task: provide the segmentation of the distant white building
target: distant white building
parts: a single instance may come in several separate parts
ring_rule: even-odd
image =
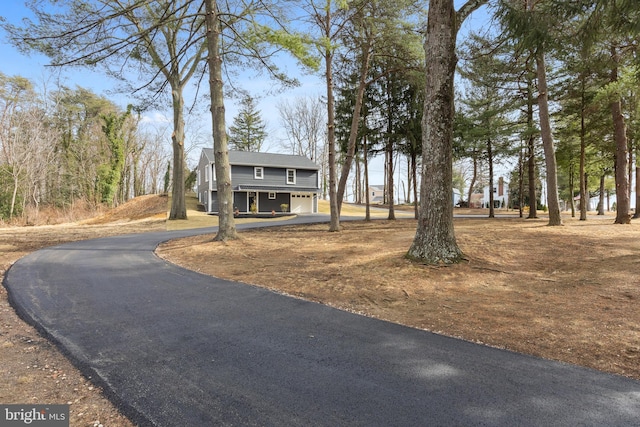
[[[489,186],[485,186],[483,190],[483,194],[479,204],[483,207],[489,207],[490,199],[490,191],[493,191],[494,208],[507,207],[509,202],[509,194],[508,189],[509,185],[507,181],[505,181],[503,177],[499,177],[496,183],[491,190]]]
[[[612,210],[615,208],[615,204],[617,199],[615,194],[611,194],[609,195],[605,195],[604,200],[604,209],[607,210],[607,207]],[[594,196],[589,199],[587,206],[587,211],[596,211],[598,207],[599,200],[599,196]],[[630,209],[635,210],[636,208],[636,192],[632,191],[630,199]],[[574,201],[576,209],[580,208],[579,207],[580,196],[574,197]]]
[[[372,186],[371,184],[369,187],[369,202],[372,204],[383,204],[384,202],[384,194],[385,196],[384,186],[380,185]]]
[[[385,197],[385,187],[381,185],[373,186],[369,185],[369,200],[370,204],[383,204]],[[462,198],[460,193],[458,189],[453,189],[452,197],[454,206],[458,204]]]
[[[453,189],[453,205],[456,206],[459,204],[462,199],[462,197],[459,190],[457,189]]]

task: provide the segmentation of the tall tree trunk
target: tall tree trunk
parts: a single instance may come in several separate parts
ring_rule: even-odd
[[[346,185],[353,161],[355,153],[362,106],[366,84],[366,78],[370,60],[370,44],[368,41],[363,48],[363,56],[358,87],[353,111],[347,150],[342,167],[337,191],[338,211],[340,212],[344,196]]]
[[[11,201],[9,212],[9,219],[11,220],[13,217],[13,215],[15,208],[17,198],[17,194],[19,185],[19,179],[17,175],[14,175],[13,183],[13,187]]]
[[[489,172],[489,218],[495,218],[494,195],[494,177],[493,162],[493,158],[492,145],[491,140],[487,140],[487,149]]]
[[[371,221],[370,210],[370,197],[369,184],[368,161],[368,148],[366,132],[363,139],[363,147],[364,169],[364,175],[365,185],[364,183],[365,191],[365,207],[366,211],[365,216],[365,221]]]
[[[327,135],[329,174],[329,185],[328,191],[330,207],[330,219],[329,232],[336,232],[340,230],[340,206],[337,195],[337,166],[335,134],[335,111],[334,88],[332,69],[333,52],[330,47],[326,47],[324,52],[327,99]],[[331,0],[326,0],[326,13],[324,17],[323,29],[326,40],[331,40],[331,22],[332,18],[331,11]]]
[[[518,189],[519,199],[518,203],[519,217],[523,219],[524,191],[524,175],[523,177],[524,169],[524,147],[522,147],[520,151],[519,158],[519,164],[518,185]]]
[[[393,79],[394,78],[390,77],[387,80],[386,90],[387,104],[387,128],[386,132],[387,136],[386,146],[387,156],[387,165],[388,175],[387,185],[389,197],[388,220],[395,220],[395,199],[394,166],[394,145],[392,136],[394,131],[393,125],[392,108],[391,104]],[[398,189],[398,193],[400,193],[400,189]]]
[[[459,262],[463,257],[455,238],[453,223],[452,145],[453,135],[454,92],[454,76],[456,64],[455,48],[458,23],[452,0],[432,0],[429,5],[427,31],[425,46],[426,58],[426,79],[424,109],[422,121],[423,139],[421,201],[416,234],[407,256],[412,259],[431,264]]]
[[[546,78],[546,68],[544,55],[544,51],[540,50],[536,55],[537,72],[539,93],[538,100],[541,134],[545,156],[545,160],[547,181],[547,201],[549,217],[548,226],[557,226],[562,225],[559,203],[557,179],[557,166],[553,138],[551,128],[548,103],[548,90]]]
[[[412,160],[410,156],[407,156],[407,187],[405,201],[406,204],[411,204],[411,194],[413,182],[412,181],[412,176],[411,172],[412,168],[411,161]]]
[[[333,80],[331,67],[332,59],[332,54],[328,50],[325,56],[326,68],[327,92],[328,131],[328,142],[329,148],[328,152],[329,172],[329,190],[330,212],[330,224],[329,231],[336,232],[340,230],[340,205],[337,199],[337,175],[335,133],[335,110],[333,92]]]
[[[585,123],[586,105],[585,96],[584,79],[583,77],[581,84],[582,84],[581,97],[581,118],[580,141],[580,164],[579,168],[580,190],[580,220],[583,221],[587,220],[588,197],[587,184],[587,179],[585,170],[586,162],[586,127]]]
[[[388,159],[387,158],[388,154],[386,150],[384,152],[385,154],[383,172],[383,204],[389,203],[388,202],[388,191],[387,187],[388,179],[387,175],[388,171],[387,167]]]
[[[356,155],[355,160],[355,168],[354,191],[354,195],[355,203],[358,204],[362,203],[361,190],[361,171],[359,158]]]
[[[394,186],[394,172],[393,149],[393,142],[389,136],[386,145],[387,157],[386,155],[387,162],[386,166],[387,170],[387,186],[388,202],[389,206],[388,211],[388,220],[395,220],[394,199],[395,201]],[[388,135],[392,135],[389,131]]]
[[[478,172],[478,164],[477,153],[475,149],[474,148],[473,158],[472,156],[473,164],[473,168],[472,177],[470,183],[468,195],[468,207],[470,208],[472,207],[471,203],[471,200],[473,192],[473,188],[474,188],[476,183]]]
[[[605,213],[604,205],[605,197],[605,176],[604,171],[600,178],[599,193],[599,200],[597,212],[597,215],[604,215]]]
[[[636,166],[635,170],[636,186],[635,185],[636,191],[636,203],[635,212],[633,218],[636,219],[640,218],[640,166]],[[638,162],[637,155],[636,157],[636,162]]]
[[[570,168],[569,181],[570,191],[569,200],[571,208],[571,217],[575,219],[575,210],[574,197],[575,189],[574,166],[575,165],[571,164],[569,170]]]
[[[527,85],[528,99],[527,110],[528,142],[528,176],[529,184],[528,188],[529,202],[529,212],[528,219],[533,219],[537,218],[537,202],[536,179],[535,143],[535,138],[532,131],[534,125],[533,114],[534,114],[533,107],[534,102],[533,93],[533,81],[528,77]]]
[[[411,158],[411,163],[412,175],[414,184],[413,188],[414,206],[414,218],[417,220],[419,216],[419,201],[417,192],[418,192],[417,169],[417,160],[416,155],[412,153]]]
[[[628,149],[626,131],[626,127],[622,110],[621,100],[619,98],[610,104],[614,126],[615,154],[615,174],[616,196],[616,218],[614,223],[619,224],[628,224],[630,220],[629,182],[627,173],[628,167]],[[616,82],[618,79],[618,70],[619,56],[616,47],[612,45],[611,52],[614,65],[611,74],[611,82]]]
[[[611,103],[611,109],[614,125],[614,135],[616,148],[615,163],[616,208],[616,218],[614,223],[619,224],[628,224],[630,221],[630,215],[629,184],[627,172],[628,164],[626,129],[622,112],[621,102],[619,100]]]
[[[632,186],[634,171],[634,160],[633,151],[634,153],[633,146],[633,139],[629,134],[627,137],[628,145],[627,143],[628,156],[628,160],[627,164],[628,168],[628,177],[627,181],[629,202],[630,204],[632,190]]]
[[[221,241],[236,239],[237,237],[233,212],[233,198],[227,140],[225,118],[222,72],[222,60],[219,48],[221,29],[216,0],[206,0],[206,17],[209,73],[210,73],[210,90],[212,119],[213,123],[214,157],[219,218],[218,232],[214,240]]]
[[[187,219],[185,195],[185,181],[184,177],[185,163],[185,152],[184,147],[185,127],[183,114],[184,108],[184,100],[181,87],[180,82],[174,82],[171,84],[172,90],[172,97],[173,117],[174,131],[172,135],[173,160],[172,183],[172,199],[169,220],[174,220]]]

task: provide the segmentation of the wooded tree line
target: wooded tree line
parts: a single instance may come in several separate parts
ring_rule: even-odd
[[[580,219],[586,219],[587,203],[592,196],[600,195],[599,211],[605,206],[605,181],[615,176],[616,186],[611,192],[621,199],[617,222],[628,221],[631,186],[637,167],[637,97],[638,79],[637,56],[638,31],[631,22],[637,21],[638,9],[629,2],[522,2],[520,8],[508,3],[497,5],[497,30],[483,35],[477,34],[466,41],[460,50],[462,58],[461,73],[471,84],[458,105],[456,147],[462,156],[469,156],[476,172],[479,161],[487,165],[489,186],[492,187],[492,161],[503,157],[517,158],[510,178],[512,200],[517,207],[531,206],[529,217],[536,217],[536,206],[547,204],[547,200],[540,200],[539,179],[546,174],[553,175],[552,167],[543,162],[550,155],[540,150],[542,123],[539,114],[540,73],[548,75],[547,92],[551,113],[546,132],[553,130],[553,147],[556,151],[558,196],[575,215],[574,199],[579,198]],[[536,62],[544,59],[547,65]],[[495,123],[489,127],[488,120]]]
[[[114,103],[83,88],[72,89],[61,87],[46,91],[27,79],[17,76],[6,76],[0,73],[0,195],[0,219],[6,220],[23,215],[27,222],[34,220],[43,204],[65,209],[80,201],[93,206],[104,205],[115,206],[135,196],[166,191],[163,180],[169,159],[163,147],[162,135],[144,132],[139,126],[140,116],[130,108],[122,112]]]
[[[177,0],[120,2],[67,0],[55,3],[62,11],[54,14],[50,8],[32,8],[38,19],[21,27],[5,26],[18,46],[47,53],[57,65],[99,65],[131,86],[126,70],[147,76],[143,106],[156,105],[168,100],[174,111],[173,165],[173,202],[170,219],[184,218],[184,89],[194,76],[198,82],[208,78],[218,193],[222,202],[231,198],[228,176],[227,137],[224,112],[224,85],[233,86],[232,69],[256,67],[286,86],[295,83],[276,67],[282,51],[288,51],[304,66],[322,74],[326,83],[326,130],[331,231],[340,230],[339,215],[351,171],[361,157],[365,171],[370,153],[384,152],[389,172],[399,151],[410,157],[410,186],[419,191],[418,230],[408,256],[426,262],[455,262],[462,257],[453,232],[452,186],[454,154],[488,162],[509,148],[522,160],[517,172],[522,196],[525,184],[545,175],[550,225],[561,225],[559,191],[574,184],[586,201],[590,180],[611,173],[615,176],[618,215],[616,222],[629,221],[629,177],[635,144],[635,98],[639,8],[634,0],[468,0],[456,11],[452,0],[417,1],[323,0],[232,2]],[[454,82],[458,31],[468,15],[488,3],[496,31],[478,35],[462,48],[464,76],[471,84],[463,107],[458,107],[458,126],[454,134]],[[236,237],[231,203],[223,204],[217,240]],[[393,173],[387,173],[387,189],[394,191]],[[113,183],[116,177],[104,171],[102,180]],[[121,162],[119,154],[109,164],[112,170]],[[528,202],[538,199],[531,184]],[[114,116],[112,126],[121,122]],[[111,137],[117,146],[120,137]]]

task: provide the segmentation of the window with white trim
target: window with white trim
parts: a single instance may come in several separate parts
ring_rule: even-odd
[[[263,179],[264,177],[264,171],[263,167],[254,167],[254,179]]]
[[[268,199],[273,200],[277,199],[276,198],[276,193],[274,192],[269,192],[268,195]]]
[[[289,184],[296,184],[296,169],[287,169],[286,172],[286,183]]]

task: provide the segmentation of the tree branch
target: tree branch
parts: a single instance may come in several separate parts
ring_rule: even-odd
[[[488,0],[468,0],[456,13],[456,32],[459,31],[461,26],[464,21],[469,15],[480,7],[488,2]]]

